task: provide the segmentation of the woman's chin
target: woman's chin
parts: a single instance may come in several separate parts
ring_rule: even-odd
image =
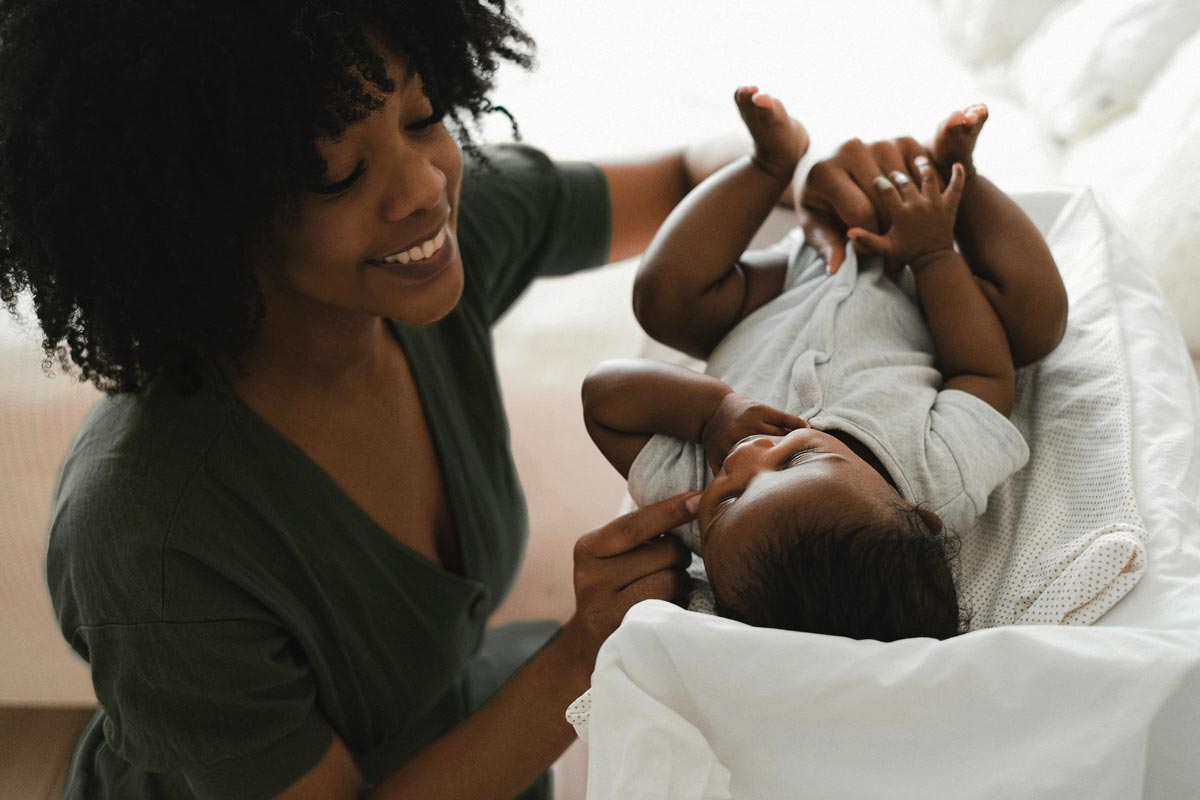
[[[461,260],[455,257],[446,264],[445,268],[425,281],[413,282],[403,280],[388,282],[397,284],[388,286],[381,296],[390,298],[381,311],[383,315],[404,324],[417,325],[426,325],[435,323],[447,316],[457,305],[463,292],[464,276]]]

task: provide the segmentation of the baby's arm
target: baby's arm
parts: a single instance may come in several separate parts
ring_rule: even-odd
[[[918,294],[936,348],[944,388],[962,390],[984,400],[1006,416],[1011,413],[1015,395],[1015,373],[1003,326],[963,258],[954,249],[954,220],[964,181],[964,169],[956,163],[949,187],[941,193],[931,169],[925,169],[920,189],[902,172],[893,172],[891,181],[881,176],[874,185],[892,222],[886,237],[857,228],[850,231],[851,237],[899,263],[908,263],[915,277]]]
[[[1068,303],[1065,289],[1050,250],[1038,229],[1019,206],[982,175],[974,174],[972,159],[976,139],[988,116],[987,106],[975,105],[950,115],[940,126],[930,151],[944,179],[949,177],[951,165],[956,161],[963,163],[968,175],[959,207],[955,231],[960,250],[1005,329],[1014,364],[1021,367],[1043,358],[1055,348],[1065,333]]]
[[[718,341],[740,320],[781,292],[786,270],[786,254],[744,253],[752,238],[777,203],[782,190],[787,186],[809,141],[803,127],[788,116],[780,101],[744,86],[735,93],[735,101],[755,142],[755,154],[730,164],[697,187],[670,214],[647,249],[634,285],[634,311],[644,330],[656,340],[694,356],[705,359]]]
[[[584,382],[582,392],[585,424],[591,438],[610,463],[626,478],[635,459],[653,435],[662,434],[704,444],[707,459],[715,474],[732,445],[746,436],[758,433],[780,435],[805,425],[804,421],[736,393],[720,380],[684,367],[647,359],[622,359],[603,362],[591,371]]]

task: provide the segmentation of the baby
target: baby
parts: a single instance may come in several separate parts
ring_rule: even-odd
[[[1015,398],[1015,369],[1050,353],[1066,329],[1066,295],[1051,254],[1035,226],[1018,206],[973,169],[973,150],[988,110],[975,105],[943,121],[929,150],[912,144],[910,158],[873,182],[854,176],[877,195],[881,235],[855,227],[848,232],[856,247],[833,275],[810,246],[746,253],[750,240],[772,209],[807,147],[807,134],[775,98],[743,86],[734,99],[754,142],[753,154],[710,177],[675,209],[648,248],[634,287],[634,311],[649,336],[707,362],[706,374],[652,360],[606,361],[591,372],[582,387],[586,426],[596,445],[629,482],[631,494],[641,505],[683,491],[701,489],[696,522],[679,532],[704,562],[718,614],[756,625],[887,641],[915,636],[950,637],[964,629],[954,576],[954,533],[969,529],[995,487],[1025,464],[1029,449],[1008,418]]]

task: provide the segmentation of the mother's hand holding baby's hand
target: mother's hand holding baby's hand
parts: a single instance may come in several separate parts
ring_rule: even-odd
[[[726,456],[736,443],[749,436],[758,434],[783,435],[795,429],[808,426],[807,421],[735,392],[728,392],[723,398],[703,428],[702,439],[707,461],[714,475],[719,472]]]
[[[686,493],[637,509],[581,537],[574,548],[574,583],[576,598],[576,612],[565,628],[581,637],[589,664],[603,642],[619,625],[629,608],[645,599],[682,601],[691,585],[685,570],[691,561],[691,554],[678,537],[661,535],[694,520],[696,493]]]
[[[796,207],[806,239],[823,257],[830,273],[835,273],[844,261],[846,234],[851,227],[878,234],[890,227],[887,211],[870,190],[876,178],[900,170],[916,180],[918,176],[914,163],[917,156],[929,154],[925,147],[912,138],[904,137],[870,144],[854,139],[843,144],[834,155],[815,164],[797,194]]]

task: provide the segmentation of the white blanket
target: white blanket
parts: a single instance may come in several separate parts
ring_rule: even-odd
[[[1060,346],[1040,363],[1021,372],[1012,420],[1030,445],[1030,462],[989,496],[988,511],[962,539],[960,586],[964,604],[973,611],[972,629],[1015,623],[1089,624],[1097,620],[1135,585],[1146,569],[1145,528],[1137,506],[1132,477],[1130,366],[1122,338],[1113,271],[1137,269],[1136,251],[1116,241],[1091,193],[1081,193],[1065,206],[1047,236],[1068,292],[1070,307],[1068,330]]]

